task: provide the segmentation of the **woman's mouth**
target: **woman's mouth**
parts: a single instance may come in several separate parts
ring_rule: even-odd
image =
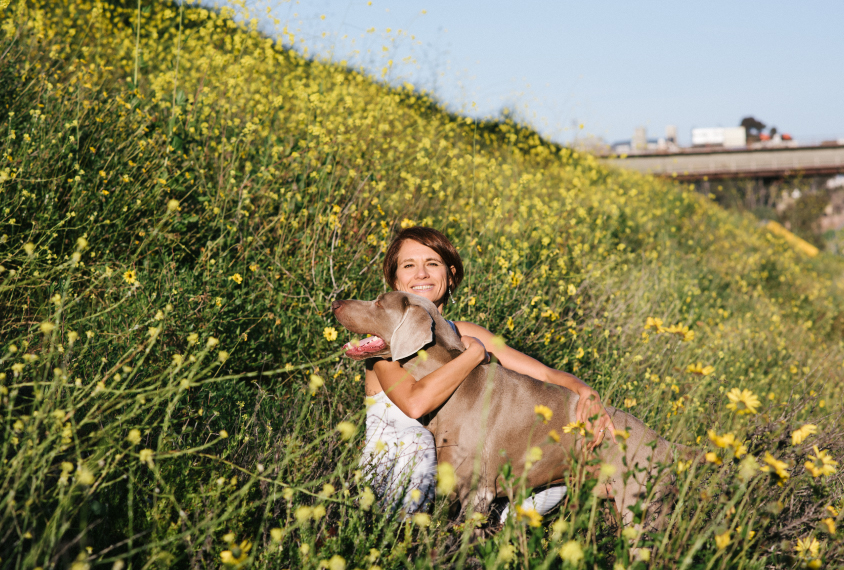
[[[435,287],[432,285],[419,285],[411,287],[411,290],[415,292],[422,292],[430,290],[431,290]]]
[[[346,350],[345,355],[354,358],[359,358],[366,355],[378,352],[386,348],[386,342],[378,336],[371,336],[358,341],[352,341],[344,345],[342,348]]]

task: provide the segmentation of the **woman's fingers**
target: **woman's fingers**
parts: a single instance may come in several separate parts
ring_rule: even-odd
[[[593,433],[594,439],[586,448],[591,451],[599,446],[609,431],[614,441],[615,433],[615,429],[613,423],[596,392],[592,391],[590,393],[582,394],[576,405],[576,420],[584,424],[586,428]],[[595,418],[594,423],[592,418]]]
[[[490,356],[483,343],[475,337],[469,336],[461,336],[461,339],[467,351],[474,349],[478,351],[481,356],[480,364],[487,364],[490,360]]]
[[[596,420],[592,426],[586,426],[593,433],[594,437],[592,443],[587,447],[591,451],[598,447],[602,442],[605,436],[610,435],[614,441],[615,433],[615,429],[611,419],[602,406],[598,413],[600,417]],[[594,413],[589,417],[595,417]]]

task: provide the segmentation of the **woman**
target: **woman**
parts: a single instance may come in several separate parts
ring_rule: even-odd
[[[476,323],[448,321],[461,336],[466,350],[455,359],[416,382],[407,381],[409,375],[399,363],[382,359],[371,359],[366,362],[365,390],[369,400],[366,423],[366,445],[361,462],[374,468],[377,489],[385,505],[401,506],[407,514],[422,509],[433,498],[436,467],[436,454],[433,436],[415,419],[438,409],[476,366],[489,361],[491,352],[504,367],[540,380],[568,388],[580,396],[576,409],[576,418],[595,432],[597,446],[608,429],[614,436],[614,428],[595,391],[573,375],[547,367],[538,361],[508,346],[496,346],[491,332]],[[401,231],[388,248],[383,265],[384,276],[391,289],[420,295],[432,301],[440,312],[463,278],[463,267],[459,254],[445,235],[431,228],[413,227]],[[535,508],[541,515],[550,511],[564,496],[566,487],[552,487],[528,499],[522,508]],[[588,418],[599,416],[594,425]]]

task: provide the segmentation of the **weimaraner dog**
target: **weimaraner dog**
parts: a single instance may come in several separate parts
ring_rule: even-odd
[[[561,481],[571,466],[571,451],[583,449],[583,440],[575,433],[563,433],[562,427],[574,421],[578,395],[567,389],[531,378],[494,364],[476,367],[441,407],[420,420],[432,432],[436,445],[438,462],[448,462],[454,467],[457,481],[455,492],[463,511],[471,504],[476,512],[488,513],[492,500],[507,495],[499,479],[501,470],[510,461],[514,476],[523,476],[530,448],[537,446],[542,450],[541,460],[533,462],[526,476],[527,485],[534,488]],[[353,333],[372,336],[348,345],[346,355],[355,359],[378,357],[401,361],[404,367],[417,381],[454,358],[464,350],[463,342],[428,299],[401,291],[380,295],[375,301],[339,300],[332,303],[332,311],[341,324]],[[629,436],[624,446],[608,440],[594,451],[604,464],[610,465],[596,491],[599,496],[613,499],[625,525],[633,523],[634,513],[629,508],[641,499],[647,511],[645,527],[662,527],[664,513],[660,513],[663,495],[671,482],[671,469],[660,469],[659,464],[670,465],[679,457],[692,457],[692,450],[665,440],[632,415],[607,406],[616,430],[627,430]],[[546,424],[539,420],[534,408],[538,403],[547,406],[553,413],[552,420]],[[646,484],[650,478],[653,485],[652,502],[646,505]],[[548,436],[553,428],[560,434],[558,443]],[[472,495],[475,471],[477,492]],[[424,358],[417,353],[425,349]]]

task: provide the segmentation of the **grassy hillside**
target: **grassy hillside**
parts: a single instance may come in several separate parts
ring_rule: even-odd
[[[0,565],[4,568],[113,568],[253,566],[262,568],[605,567],[751,568],[831,565],[844,563],[844,482],[841,475],[844,360],[844,263],[830,256],[807,259],[776,237],[682,186],[603,167],[593,157],[554,145],[513,122],[479,123],[447,113],[410,85],[392,90],[341,66],[310,61],[231,21],[233,13],[155,2],[0,1],[0,350],[0,392],[3,414],[0,483]],[[380,513],[357,463],[363,429],[349,439],[335,429],[342,420],[361,427],[365,405],[360,364],[339,358],[339,347],[349,338],[327,311],[333,298],[370,298],[386,289],[380,275],[381,256],[395,229],[415,222],[440,228],[455,241],[466,263],[467,277],[446,316],[476,322],[504,336],[511,345],[589,382],[613,405],[629,410],[670,438],[710,452],[704,466],[678,466],[678,503],[665,534],[620,536],[597,512],[603,510],[579,468],[572,473],[568,503],[539,524],[513,519],[495,536],[472,538],[479,520],[449,520],[442,496],[430,516],[407,521]]]

